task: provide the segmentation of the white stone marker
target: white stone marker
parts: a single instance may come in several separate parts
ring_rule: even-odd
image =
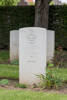
[[[21,28],[19,31],[19,83],[23,84],[21,83],[23,83],[31,85],[35,83],[36,84],[41,80],[35,75],[45,74],[46,72],[46,36],[47,30],[43,28],[31,27],[28,28]]]
[[[17,60],[19,57],[19,31],[17,30],[12,30],[14,31],[10,31],[10,61],[15,60]]]
[[[10,31],[10,59],[11,61],[17,59],[19,59],[19,49],[18,51],[19,47],[19,31],[17,30],[12,30],[14,31]],[[49,30],[47,30],[47,61],[51,61],[51,60],[54,56],[55,40],[55,31]]]
[[[55,31],[49,30],[47,30],[47,61],[51,61],[53,59],[54,55],[55,43]]]

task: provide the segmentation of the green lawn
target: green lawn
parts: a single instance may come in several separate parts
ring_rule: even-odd
[[[52,93],[45,92],[47,93],[41,92],[40,92],[26,91],[28,90],[24,91],[26,90],[11,90],[1,89],[0,87],[0,100],[67,100],[67,95],[65,94],[58,93],[54,92],[56,93],[50,92]],[[7,51],[2,50],[4,51],[0,51],[0,63],[4,63],[4,64],[0,64],[0,78],[4,78],[17,79],[19,78],[19,66],[17,65],[5,64],[6,61],[7,63],[9,59],[9,52]],[[55,74],[55,70],[57,72],[56,75],[61,76],[59,77],[65,80],[63,81],[67,81],[67,68],[62,68],[56,69],[58,68],[52,68],[52,69],[54,72]],[[47,72],[48,70],[50,68],[47,68]]]
[[[0,63],[5,63],[3,64],[0,64],[0,77],[10,78],[17,79],[19,76],[19,69],[18,65],[5,64],[7,62],[8,62],[9,58],[9,51],[7,50],[0,50]],[[53,68],[54,73],[57,69],[57,75],[61,77],[59,78],[61,78],[65,81],[67,81],[67,68],[62,68],[56,69],[58,68]],[[16,63],[18,62],[13,62],[13,64]],[[47,69],[48,71],[48,68]]]
[[[58,93],[49,93],[45,92],[47,93],[41,92],[34,92],[30,91],[18,90],[8,90],[0,89],[0,100],[67,100],[67,95]]]
[[[62,80],[67,82],[67,68],[52,68],[54,74],[57,75],[59,75],[57,76],[61,79],[64,79]],[[47,71],[51,69],[47,68]],[[55,72],[56,72],[56,73],[55,74]]]
[[[19,67],[16,65],[3,64],[0,64],[0,78],[2,77],[9,78],[16,79],[20,76],[18,74],[19,72]]]
[[[0,64],[0,77],[10,78],[17,79],[19,78],[19,69],[18,65],[14,65],[4,64]],[[59,77],[65,81],[67,81],[67,68],[62,68],[56,69],[58,68],[53,68],[54,73],[56,71],[58,73],[55,73],[59,76],[61,76]],[[48,67],[47,70],[48,72]]]

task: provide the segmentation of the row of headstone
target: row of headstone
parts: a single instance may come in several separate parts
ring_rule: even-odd
[[[14,30],[10,31],[10,61],[17,60],[19,60],[19,30]]]
[[[19,59],[19,30],[14,30],[10,31],[10,61],[17,60]],[[51,59],[55,56],[54,55],[55,41],[55,31],[49,30],[47,30],[47,62],[53,60]]]
[[[41,81],[40,80],[37,76],[38,75],[47,73],[46,72],[46,62],[51,60],[53,58],[54,54],[54,46],[55,36],[55,32],[53,31],[47,30],[44,28],[32,27],[28,27],[30,28],[23,28],[19,29],[19,32],[18,30],[12,31],[10,33],[10,60],[18,59],[19,56],[19,82],[22,83],[29,84],[31,85],[35,83],[36,84]]]

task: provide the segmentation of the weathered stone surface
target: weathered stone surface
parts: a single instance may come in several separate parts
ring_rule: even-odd
[[[47,61],[51,61],[53,59],[54,55],[55,43],[55,31],[49,30],[47,30]]]
[[[22,83],[28,84],[31,85],[35,83],[36,84],[41,81],[40,80],[36,75],[45,74],[46,72],[46,43],[47,45],[46,36],[47,30],[43,28],[31,27],[27,28],[23,28],[19,30],[19,82]]]
[[[14,31],[10,31],[10,60],[12,61],[13,60],[17,60],[19,57],[19,31],[17,30],[12,30]]]
[[[17,30],[12,30],[14,31],[10,31],[10,60],[20,59],[19,58],[19,50],[18,52],[19,46],[19,31]],[[51,61],[51,60],[54,56],[55,40],[55,31],[49,30],[47,30],[47,61]]]

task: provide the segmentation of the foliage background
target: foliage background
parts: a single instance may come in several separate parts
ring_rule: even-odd
[[[20,0],[0,0],[0,6],[16,6]]]
[[[61,46],[66,49],[67,49],[67,5],[61,5],[59,6],[50,6],[49,13],[49,22],[48,26],[49,24],[49,29],[55,30],[55,31],[56,36],[55,34],[56,39],[55,37],[56,41],[55,39],[56,43],[56,47]]]
[[[35,10],[34,6],[26,6],[28,7],[24,6],[17,6],[9,7],[5,6],[7,7],[1,7],[0,5],[0,48],[5,48],[9,47],[9,36],[10,30],[16,30],[22,27],[29,27],[34,26]],[[56,36],[55,42],[56,40],[56,45],[55,47],[61,46],[66,49],[67,49],[67,6],[50,6],[49,11],[49,22],[48,26],[49,25],[48,29],[55,30],[56,33],[55,38]]]

